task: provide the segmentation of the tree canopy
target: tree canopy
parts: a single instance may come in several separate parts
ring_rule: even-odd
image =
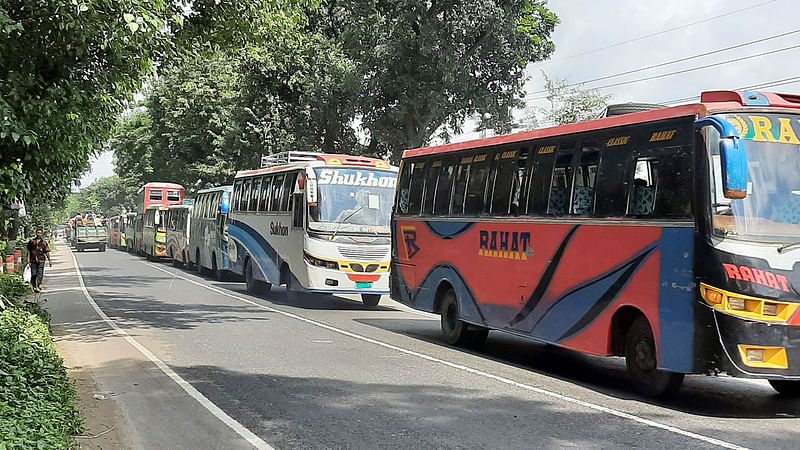
[[[25,197],[29,205],[54,194],[64,197],[71,183],[87,168],[89,157],[101,149],[121,112],[140,88],[143,75],[150,73],[155,65],[166,65],[175,54],[219,48],[237,48],[247,43],[276,38],[286,39],[297,33],[298,25],[303,23],[301,8],[314,6],[311,1],[254,0],[231,2],[211,0],[193,0],[189,9],[181,0],[49,0],[9,0],[0,4],[0,174],[0,200],[5,207],[11,198]]]
[[[310,16],[312,28],[333,39],[355,63],[363,81],[357,109],[370,138],[369,153],[380,155],[389,153],[393,161],[398,162],[402,150],[426,145],[437,130],[447,140],[453,131],[458,132],[468,116],[480,113],[488,123],[484,124],[500,132],[510,132],[512,108],[521,106],[520,95],[524,81],[524,69],[528,63],[545,59],[555,48],[549,37],[559,19],[538,0],[474,0],[452,1],[408,0],[330,0]]]

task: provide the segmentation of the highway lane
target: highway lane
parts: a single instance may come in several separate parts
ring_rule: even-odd
[[[641,398],[628,389],[621,359],[589,357],[494,332],[480,350],[464,350],[441,343],[437,317],[405,309],[385,297],[377,309],[366,308],[354,298],[319,295],[288,295],[279,287],[263,298],[248,296],[242,283],[222,283],[117,251],[76,254],[88,291],[108,318],[236,421],[275,448],[533,448],[574,447],[718,448],[729,444],[752,448],[796,448],[800,437],[800,401],[779,398],[766,383],[724,378],[688,377],[684,389],[668,401]]]

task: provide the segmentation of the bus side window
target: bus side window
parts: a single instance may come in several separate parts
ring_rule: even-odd
[[[252,181],[251,196],[250,194],[248,210],[253,212],[258,211],[259,199],[260,199],[261,191],[262,178],[261,177],[255,178]]]
[[[424,196],[422,200],[422,215],[432,215],[433,213],[434,202],[438,177],[442,170],[442,160],[437,160],[432,162],[425,178],[421,180],[420,187],[422,186],[422,182],[424,181],[425,190],[424,191]]]
[[[488,211],[491,215],[502,216],[511,214],[518,215],[522,188],[521,184],[527,158],[527,149],[498,151],[494,158],[494,164],[489,178]]]
[[[659,173],[663,175],[657,181],[653,216],[661,218],[688,218],[692,216],[693,164],[693,156],[690,147],[674,147],[665,149],[665,153],[659,157],[659,163],[657,177]]]
[[[163,190],[158,188],[150,188],[149,196],[149,200],[154,201],[161,201],[163,198]]]
[[[250,208],[250,199],[252,183],[252,179],[246,179],[243,184],[243,189],[241,203],[243,211],[250,211],[249,206]]]
[[[273,176],[272,192],[271,196],[270,211],[275,212],[280,211],[282,187],[285,175],[283,174]]]
[[[453,162],[444,163],[440,173],[439,174],[436,185],[436,190],[434,198],[434,206],[433,215],[448,215],[449,211],[450,201],[452,193],[453,182],[455,177],[456,167]]]
[[[466,188],[470,170],[470,165],[472,161],[472,156],[461,158],[460,164],[455,169],[455,177],[452,198],[452,203],[450,209],[450,213],[454,215],[462,215],[464,212],[464,201],[466,193]]]
[[[466,190],[466,196],[464,204],[464,214],[470,216],[478,216],[483,212],[488,178],[491,159],[491,155],[487,153],[476,155],[470,168],[469,178]]]
[[[600,150],[598,146],[584,144],[581,151],[579,163],[575,171],[574,188],[570,213],[573,215],[592,215],[594,208],[596,179],[600,156]]]
[[[556,146],[549,143],[535,145],[532,150],[531,159],[532,159],[531,170],[527,187],[527,210],[525,214],[541,216],[546,215],[549,201],[549,192],[552,179],[552,172],[555,161],[555,157],[554,150]]]
[[[298,173],[294,172],[286,174],[282,190],[282,198],[280,208],[281,211],[291,211],[292,194],[294,189],[297,174]]]
[[[639,216],[650,216],[654,212],[656,192],[658,185],[658,168],[659,164],[657,158],[637,158],[635,161],[634,178],[628,201],[628,215]]]
[[[411,215],[416,215],[420,213],[422,202],[424,185],[423,187],[425,170],[427,166],[426,162],[415,162],[410,164],[408,171],[404,171],[404,175],[408,178],[400,185],[404,187],[400,190],[400,197],[399,201],[400,213]],[[406,198],[404,209],[404,197]]]
[[[264,212],[269,211],[269,205],[271,189],[272,177],[270,176],[266,176],[262,178],[260,201],[258,210]]]
[[[570,194],[570,187],[572,179],[572,168],[571,164],[573,157],[573,150],[562,150],[556,153],[555,164],[553,168],[549,192],[547,214],[555,216],[561,216],[566,215]]]
[[[237,211],[241,211],[240,203],[242,187],[242,180],[236,180],[234,186],[233,204],[233,208]]]

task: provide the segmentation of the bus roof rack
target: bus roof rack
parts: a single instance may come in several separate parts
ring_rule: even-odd
[[[311,161],[317,161],[322,153],[295,151],[288,151],[286,152],[282,152],[269,155],[261,155],[261,169],[266,168],[289,164],[298,162]]]

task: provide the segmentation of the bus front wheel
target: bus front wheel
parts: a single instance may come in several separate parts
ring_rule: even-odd
[[[780,395],[787,397],[800,397],[800,381],[794,380],[767,380],[776,392],[777,391]]]
[[[665,371],[657,368],[658,364],[654,338],[649,323],[643,315],[634,320],[629,329],[626,337],[625,356],[627,369],[633,388],[641,394],[652,397],[668,395],[678,390],[683,382],[684,374]]]
[[[440,310],[441,316],[441,326],[444,339],[447,343],[453,345],[474,347],[480,345],[486,340],[489,330],[484,328],[474,329],[470,329],[470,325],[460,320],[458,303],[454,290],[450,289],[443,294]]]
[[[264,294],[268,293],[271,289],[271,284],[260,281],[254,278],[254,269],[253,265],[252,260],[248,259],[245,270],[245,279],[247,292],[251,294]]]
[[[381,298],[381,294],[361,294],[362,301],[364,305],[371,307],[376,307],[379,303]]]

